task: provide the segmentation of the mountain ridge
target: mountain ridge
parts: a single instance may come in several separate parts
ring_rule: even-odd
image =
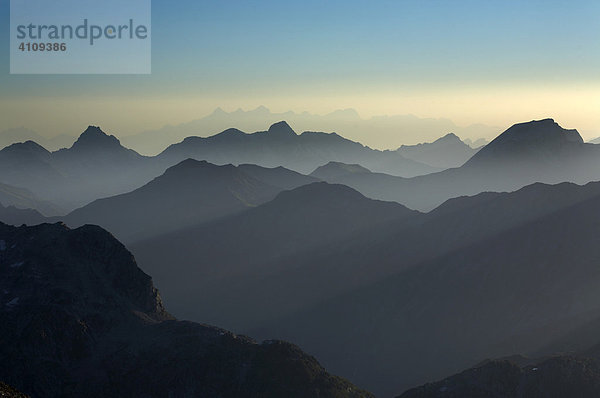
[[[107,232],[96,226],[87,226],[72,230],[61,224],[43,224],[33,227],[11,227],[0,223],[0,337],[0,379],[35,397],[129,397],[133,396],[158,397],[167,396],[221,398],[250,398],[287,396],[297,398],[313,396],[355,398],[370,398],[374,396],[338,377],[328,374],[317,361],[292,344],[271,339],[260,344],[252,340],[215,327],[175,320],[165,309],[151,278],[139,269],[131,253]]]

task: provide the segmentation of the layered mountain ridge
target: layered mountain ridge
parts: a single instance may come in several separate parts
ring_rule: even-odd
[[[564,129],[551,119],[517,124],[507,130],[479,151],[461,167],[448,169],[440,172],[405,179],[381,173],[364,174],[339,173],[333,178],[324,178],[327,182],[344,184],[354,188],[367,196],[375,199],[396,201],[410,208],[422,211],[430,211],[447,200],[458,196],[473,195],[487,191],[499,192],[516,190],[527,185],[539,182],[551,184],[570,182],[581,184],[596,180],[600,172],[600,147],[584,143],[577,131]]]
[[[130,253],[108,233],[98,227],[88,226],[72,230],[61,224],[44,224],[33,227],[11,227],[0,223],[0,358],[0,379],[35,397],[111,396],[116,397],[146,396],[211,397],[373,397],[344,380],[328,374],[315,360],[291,344],[270,340],[261,344],[218,328],[174,320],[166,311],[150,277],[139,269]]]

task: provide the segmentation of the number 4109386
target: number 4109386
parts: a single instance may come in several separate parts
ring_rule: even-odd
[[[47,52],[53,51],[57,52],[62,51],[62,52],[66,51],[67,47],[66,48],[66,43],[28,43],[23,42],[18,46],[19,50],[23,51],[29,51],[27,52],[34,51],[34,52],[41,51],[39,52],[45,51],[49,51]]]

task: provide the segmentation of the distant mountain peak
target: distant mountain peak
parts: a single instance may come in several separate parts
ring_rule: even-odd
[[[414,145],[403,145],[398,149],[401,151],[410,150],[418,148],[421,148],[437,146],[440,144],[461,144],[465,146],[467,145],[457,135],[453,133],[449,133],[431,142],[427,142],[421,143]]]
[[[269,127],[268,132],[270,135],[285,136],[296,136],[295,132],[289,125],[286,121],[282,121],[275,123]]]
[[[229,175],[237,173],[237,168],[231,164],[223,165],[216,165],[203,160],[197,160],[192,158],[188,158],[170,167],[160,176],[156,179],[166,180],[184,178],[190,178],[194,179],[202,175],[213,175],[215,176],[224,174]]]
[[[79,137],[75,143],[74,143],[72,148],[103,148],[120,147],[120,141],[116,137],[112,135],[108,135],[102,131],[100,127],[90,125]]]
[[[559,153],[562,149],[585,143],[576,129],[564,129],[551,118],[547,118],[513,125],[484,147],[465,164],[470,165],[483,161],[494,160],[498,160],[503,157],[510,158],[531,156],[531,154],[545,152],[547,156],[553,153]]]
[[[319,167],[309,175],[317,178],[326,180],[329,178],[336,178],[345,175],[349,174],[353,174],[372,173],[370,170],[358,164],[347,164],[340,162],[332,161]]]
[[[3,151],[12,152],[31,152],[47,154],[50,152],[34,141],[30,140],[26,141],[21,143],[17,143],[10,145],[3,149]]]
[[[263,113],[267,113],[266,114],[270,113],[270,110],[266,107],[264,105],[260,105],[255,109],[251,112]]]
[[[179,168],[202,167],[213,164],[211,164],[204,160],[197,160],[192,158],[188,158],[173,166],[170,168]]]
[[[331,184],[324,181],[320,181],[304,185],[295,189],[284,191],[278,194],[278,198],[286,198],[289,196],[301,196],[310,197],[316,195],[322,195],[326,194],[328,197],[337,195],[344,196],[350,196],[354,198],[366,199],[363,195],[354,189],[342,184]]]
[[[458,141],[462,142],[462,140],[455,134],[451,132],[433,142],[443,142]]]
[[[247,135],[247,134],[240,130],[236,128],[229,128],[219,133],[212,137],[214,138],[218,137],[222,139],[230,137],[238,137]]]
[[[211,115],[226,115],[227,113],[221,107],[217,107],[212,113]]]
[[[564,143],[569,142],[580,143],[584,142],[577,130],[573,129],[563,129],[554,119],[548,118],[541,120],[536,120],[528,122],[516,124],[511,127],[494,140],[492,143],[496,141],[499,142],[510,140],[531,141],[539,143],[551,142]]]

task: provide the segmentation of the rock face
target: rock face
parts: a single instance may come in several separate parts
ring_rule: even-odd
[[[534,398],[595,397],[600,396],[600,366],[596,360],[571,357],[556,357],[534,364],[523,366],[509,360],[500,360],[488,361],[480,365],[440,381],[412,389],[403,394],[398,398],[438,398],[471,397]]]
[[[314,358],[308,356],[291,344],[275,341],[260,344],[217,328],[177,321],[166,311],[150,277],[140,270],[132,256],[121,243],[99,227],[87,226],[72,230],[61,224],[44,224],[33,227],[12,227],[0,223],[0,379],[34,397],[167,397],[371,397],[342,379],[327,374]]]
[[[29,398],[26,395],[21,393],[10,386],[2,382],[0,382],[0,397],[5,398]]]

